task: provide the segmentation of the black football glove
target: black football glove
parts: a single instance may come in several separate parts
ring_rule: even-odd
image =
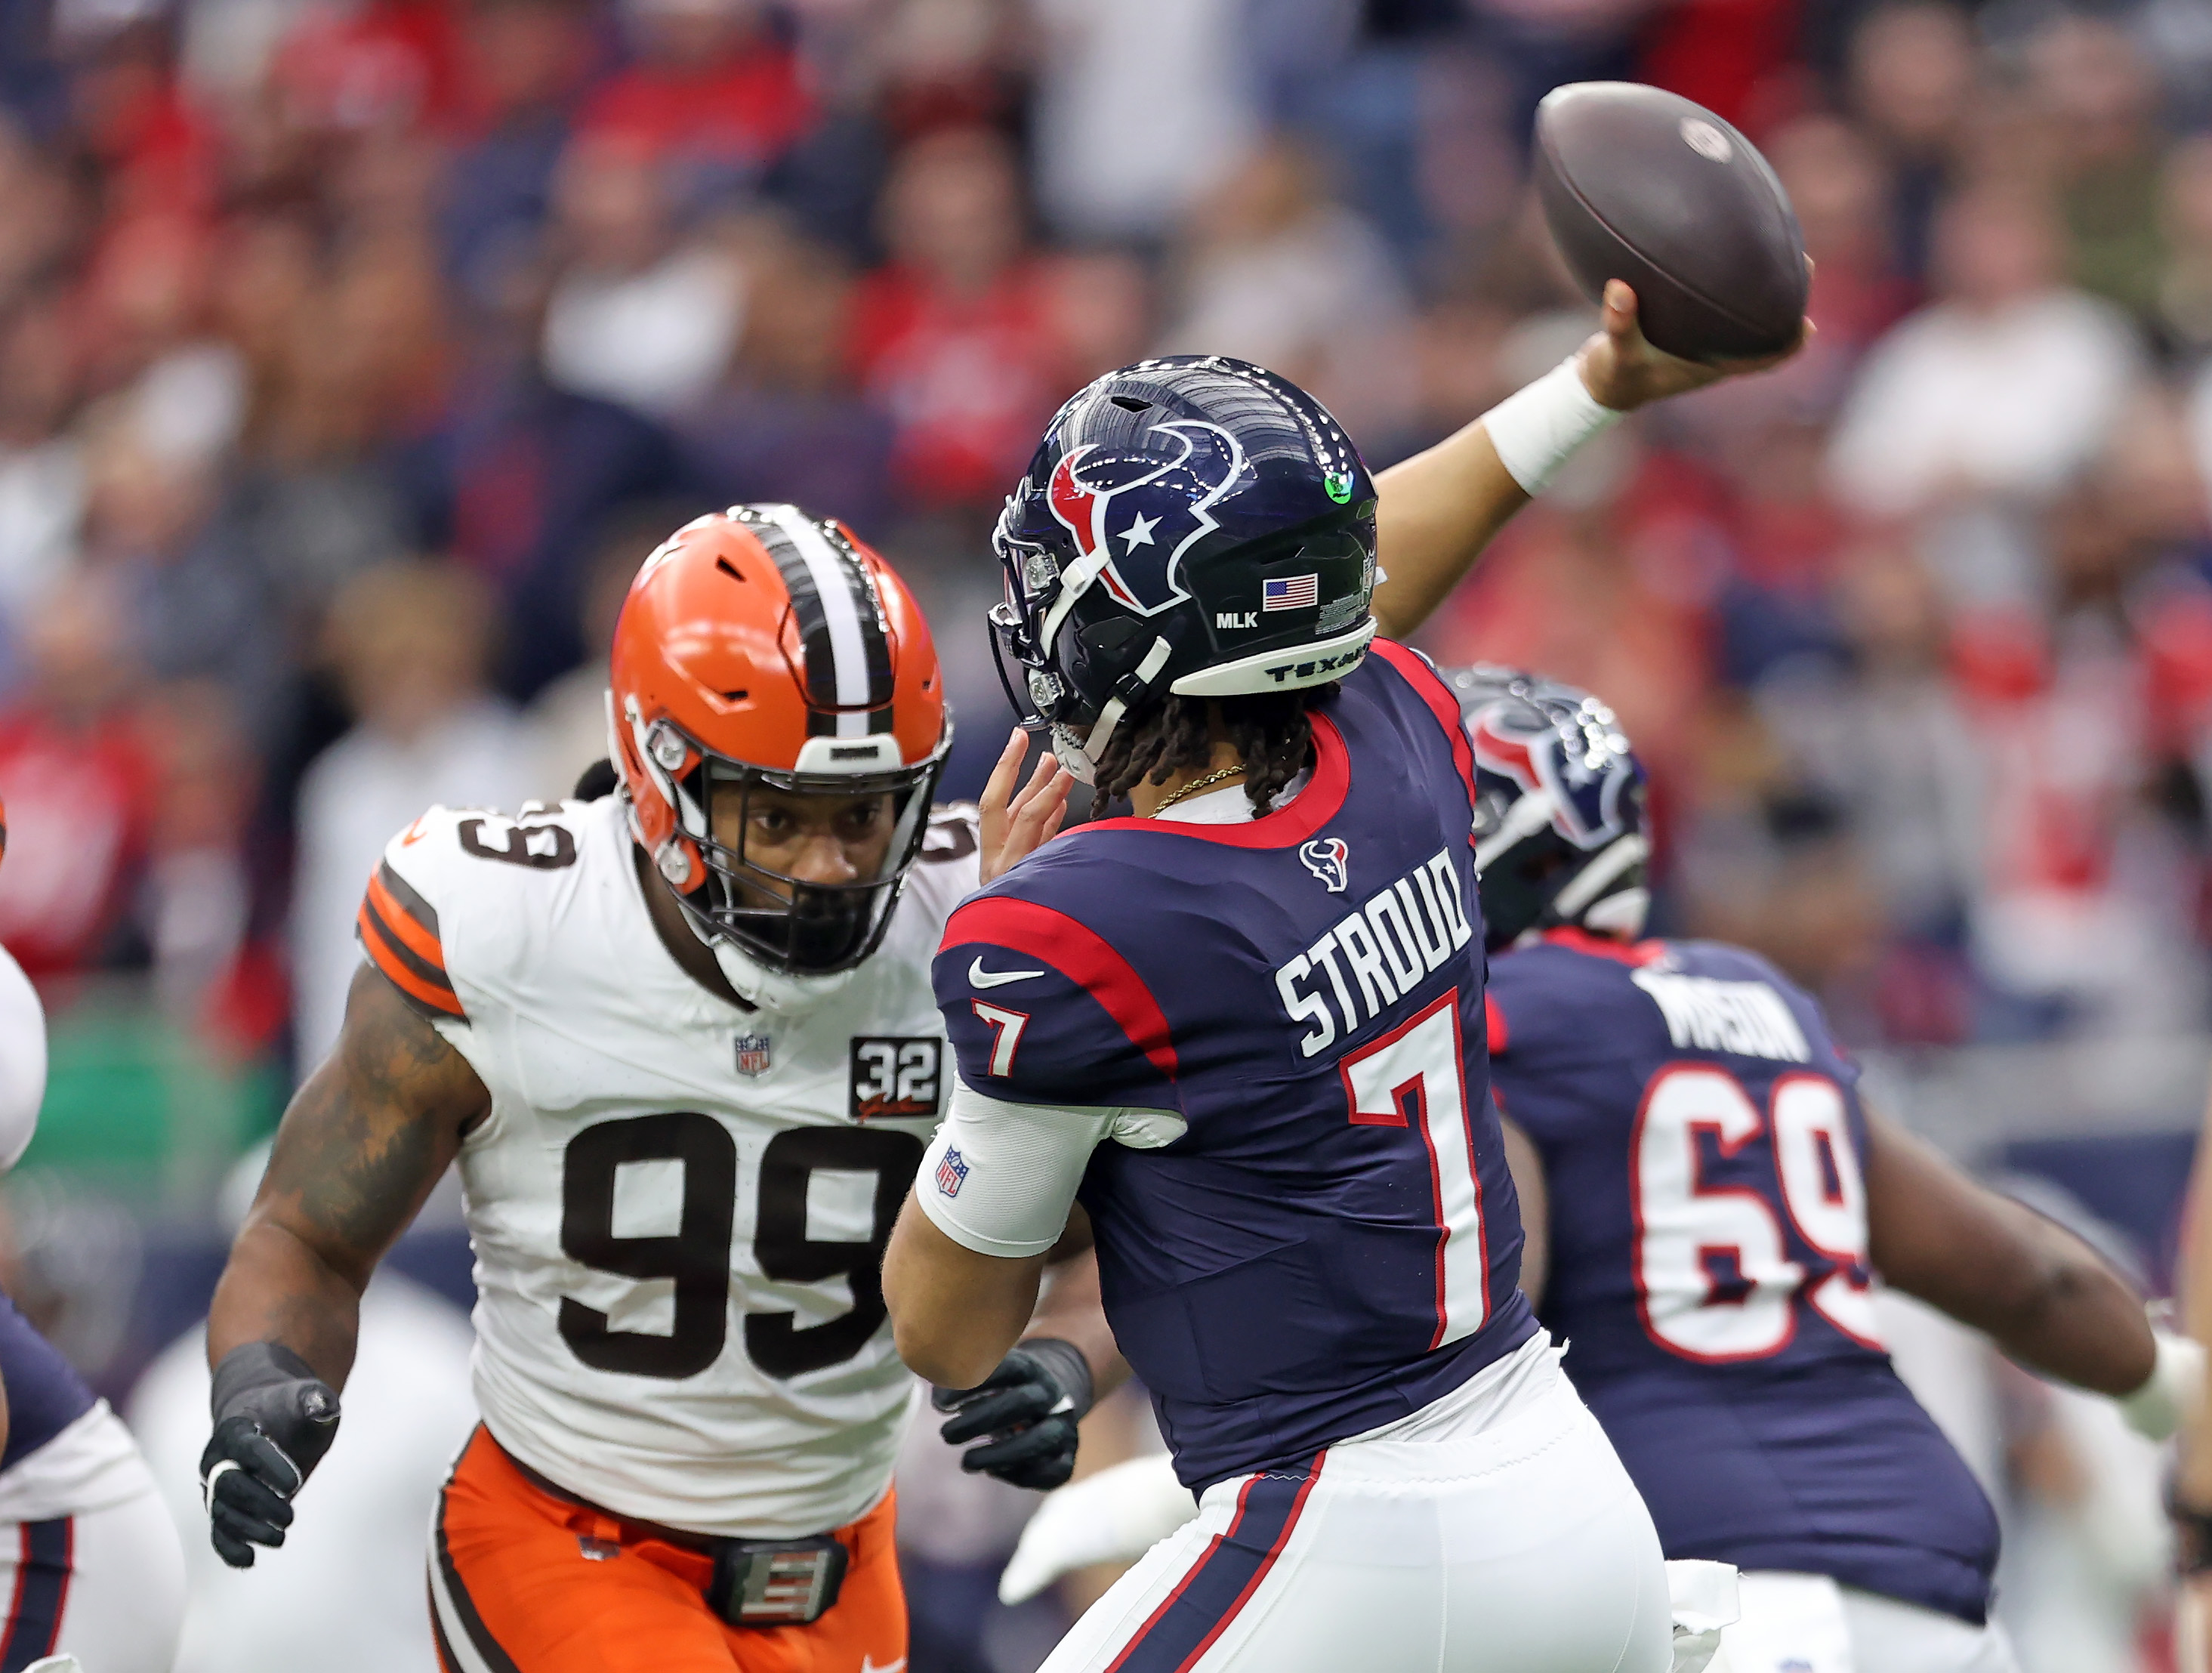
[[[232,1350],[215,1370],[212,1395],[215,1430],[199,1464],[213,1548],[233,1568],[248,1568],[255,1562],[254,1546],[281,1547],[295,1513],[289,1502],[332,1443],[340,1417],[339,1396],[297,1354],[279,1344],[256,1341]]]
[[[1093,1404],[1093,1378],[1082,1353],[1067,1341],[1048,1337],[1025,1340],[1011,1351],[988,1379],[971,1390],[934,1390],[932,1399],[938,1410],[955,1414],[939,1430],[944,1440],[957,1446],[981,1439],[985,1443],[963,1453],[963,1469],[988,1475],[1018,1487],[1042,1491],[1062,1486],[1072,1474],[1078,1446],[1078,1422]]]

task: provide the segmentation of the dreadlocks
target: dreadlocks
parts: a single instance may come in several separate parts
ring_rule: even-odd
[[[1245,770],[1243,787],[1255,817],[1266,814],[1275,798],[1310,764],[1313,754],[1309,706],[1336,689],[1334,684],[1296,690],[1212,699],[1171,695],[1137,721],[1115,730],[1095,770],[1097,790],[1103,800],[1122,798],[1139,782],[1163,783],[1180,771],[1204,772],[1212,762],[1215,740],[1208,710],[1217,713],[1227,740],[1236,748]]]

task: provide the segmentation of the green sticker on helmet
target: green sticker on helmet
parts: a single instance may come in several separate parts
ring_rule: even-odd
[[[1353,484],[1352,473],[1331,471],[1325,474],[1324,480],[1325,491],[1333,501],[1340,504],[1346,503],[1350,499]]]

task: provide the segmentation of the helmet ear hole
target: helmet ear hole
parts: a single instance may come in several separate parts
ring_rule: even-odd
[[[1077,661],[1085,671],[1095,676],[1102,685],[1110,685],[1140,659],[1144,648],[1148,648],[1152,636],[1139,621],[1126,616],[1115,616],[1081,629],[1076,636]]]

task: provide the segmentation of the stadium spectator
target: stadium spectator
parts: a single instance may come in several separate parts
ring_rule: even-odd
[[[586,660],[539,692],[526,717],[533,735],[534,798],[555,802],[573,794],[585,770],[610,757],[608,693],[614,629],[630,585],[649,555],[699,509],[688,502],[648,502],[625,508],[611,518],[598,544],[587,571],[579,633],[592,652]]]
[[[2158,210],[2160,154],[2154,119],[2160,91],[2143,49],[2126,27],[2113,19],[2077,14],[2060,16],[2033,39],[2027,52],[2032,91],[2067,137],[2057,153],[2063,210],[2069,242],[2071,277],[2075,283],[2148,319],[2154,312],[2164,252]]]
[[[767,173],[809,129],[815,112],[793,54],[775,35],[762,0],[625,0],[622,19],[636,57],[629,66],[611,77],[591,99],[579,119],[583,137],[637,151],[661,166],[679,207],[740,206],[751,196]]]
[[[8,806],[9,864],[0,875],[0,938],[34,979],[131,960],[132,916],[152,829],[159,770],[144,742],[131,705],[140,688],[118,589],[110,577],[80,576],[50,590],[27,620],[23,639],[26,678],[0,715],[0,797]]]
[[[721,503],[782,501],[824,510],[872,534],[885,528],[891,506],[888,461],[893,441],[892,422],[862,399],[848,376],[847,347],[854,282],[838,256],[825,247],[763,224],[747,246],[745,329],[726,378],[677,423],[689,472]]]
[[[1815,270],[1810,310],[1820,330],[1816,345],[1823,357],[1858,353],[1894,324],[1915,300],[1915,287],[1899,271],[1890,209],[1893,173],[1862,131],[1832,115],[1812,115],[1791,123],[1769,137],[1764,148],[1790,193]],[[1820,368],[1832,379],[1842,368]],[[1792,368],[1792,375],[1802,380],[1807,374]]]
[[[1319,161],[1289,137],[1277,135],[1248,153],[1217,188],[1199,200],[1186,220],[1177,258],[1182,295],[1160,344],[1165,352],[1223,352],[1274,368],[1313,392],[1356,434],[1393,453],[1410,421],[1409,303],[1387,247],[1371,226],[1328,195]]]
[[[867,396],[894,423],[893,478],[906,500],[918,509],[995,505],[1030,451],[1036,431],[1069,386],[1066,347],[1059,336],[1046,271],[1030,251],[1015,155],[1003,140],[982,130],[950,130],[918,139],[902,154],[884,189],[883,228],[890,263],[863,281],[852,323],[851,352]]]
[[[2212,345],[2212,137],[2198,135],[2184,139],[2166,154],[2160,186],[2161,237],[2168,255],[2157,276],[2156,324],[2163,334],[2185,353],[2198,354]]]
[[[1867,11],[1850,40],[1847,72],[1847,105],[1895,173],[1893,234],[1901,272],[1915,283],[1925,278],[1930,261],[1935,210],[1951,179],[1983,71],[1967,12],[1949,0],[1884,0]]]
[[[0,325],[0,630],[11,636],[42,593],[62,575],[76,555],[84,508],[85,474],[82,446],[64,427],[77,392],[78,365],[58,310],[51,301],[24,301]]]
[[[348,984],[360,960],[352,930],[362,891],[385,844],[431,804],[515,807],[535,793],[529,733],[512,709],[484,689],[490,634],[489,597],[481,585],[457,566],[410,562],[376,566],[355,576],[339,593],[331,611],[328,650],[355,717],[355,727],[314,761],[301,785],[292,928],[296,1049],[304,1062],[317,1062],[337,1037]]]
[[[453,158],[447,172],[438,221],[448,271],[465,296],[480,307],[494,304],[536,255],[554,170],[567,137],[568,113],[588,73],[593,49],[588,15],[578,0],[483,0],[468,9],[464,49],[463,105],[473,140]]]
[[[1845,501],[1875,514],[1899,514],[1985,494],[2032,502],[2045,499],[2095,452],[2139,368],[2138,343],[2125,317],[2108,303],[2065,286],[2057,219],[2045,203],[2016,186],[1969,189],[1946,204],[1937,227],[1935,270],[1940,300],[1907,319],[1871,350],[1840,420],[1832,460],[1837,491]]]
[[[556,178],[554,240],[566,264],[548,299],[544,338],[544,370],[549,381],[570,392],[613,401],[649,416],[664,417],[695,403],[722,375],[738,337],[744,311],[741,273],[732,252],[711,236],[685,235],[670,198],[670,163],[638,134],[616,130],[578,139],[565,155]]]
[[[1040,199],[1055,231],[1074,240],[1124,240],[1148,245],[1164,239],[1188,210],[1221,182],[1262,130],[1256,94],[1239,33],[1243,14],[1237,0],[1127,0],[1105,7],[1079,0],[1032,0],[1042,55],[1033,107],[1038,148],[1037,183]],[[1134,124],[1127,119],[1130,90],[1145,88],[1148,119]]]

